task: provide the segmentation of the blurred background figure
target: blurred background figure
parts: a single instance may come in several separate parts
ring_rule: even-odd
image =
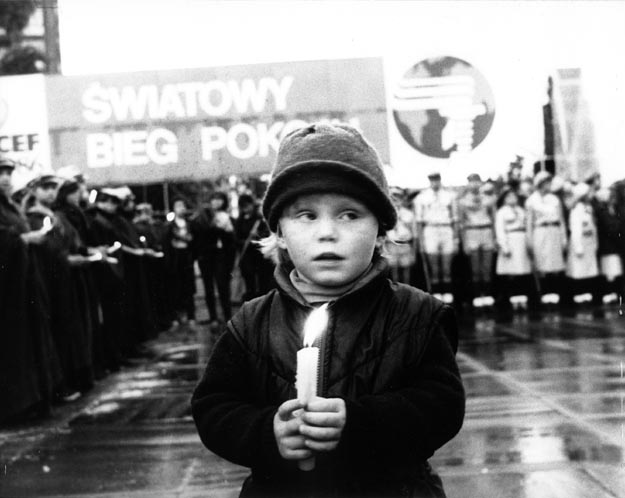
[[[532,271],[532,265],[526,232],[526,214],[524,208],[519,205],[519,196],[513,188],[506,188],[498,199],[495,223],[496,240],[498,249],[496,268],[497,282],[496,288],[497,318],[501,321],[512,321],[512,306],[510,299],[512,295],[526,295],[528,300],[528,309],[532,318],[537,317],[540,303],[537,286]]]
[[[562,204],[559,199],[550,191],[551,187],[552,175],[545,171],[539,171],[534,178],[534,186],[535,190],[526,201],[525,206],[527,213],[527,232],[533,264],[540,278],[540,286],[542,294],[555,293],[559,295],[561,306],[566,306],[570,304],[563,298],[564,286],[565,255],[567,248],[567,234]]]
[[[57,214],[53,210],[59,189],[63,181],[57,176],[46,174],[38,177],[29,184],[31,191],[24,199],[23,203],[26,208],[26,214],[30,227],[36,230],[50,228],[45,241],[37,247],[33,256],[39,259],[49,299],[50,325],[63,375],[63,382],[56,393],[59,397],[69,400],[74,399],[93,386],[92,327],[86,279],[80,267],[85,262],[86,250],[77,232],[61,212]],[[68,190],[64,189],[63,193],[66,197]]]
[[[455,197],[452,193],[442,187],[441,174],[437,172],[433,172],[428,175],[430,187],[421,192],[414,200],[414,206],[420,247],[424,254],[424,259],[428,266],[431,292],[440,293],[448,291],[451,283],[451,265],[453,256],[458,252],[459,244],[457,228],[457,210]]]
[[[619,216],[618,208],[617,189],[614,185],[611,189],[600,189],[596,195],[596,213],[599,249],[598,250],[601,274],[604,278],[604,294],[625,294],[623,275],[623,263],[621,257],[625,243],[623,232],[624,221]]]
[[[228,211],[228,195],[218,190],[210,194],[208,206],[203,206],[194,217],[191,224],[194,240],[194,254],[197,259],[204,285],[206,302],[211,322],[217,322],[219,318],[217,312],[215,297],[215,288],[218,294],[224,321],[229,320],[232,314],[231,301],[231,281],[235,255],[235,248],[234,227]]]
[[[245,301],[264,294],[273,287],[273,265],[270,260],[264,258],[259,249],[257,241],[269,235],[269,230],[258,208],[258,204],[251,194],[241,194],[238,199],[238,217],[234,222],[234,232],[238,254],[236,263],[238,264],[245,286],[245,291],[242,297]]]
[[[406,191],[400,188],[395,188],[391,190],[391,194],[396,205],[398,213],[398,220],[396,225],[393,229],[388,231],[385,246],[385,254],[390,266],[392,277],[395,281],[410,284],[413,276],[413,268],[416,262],[416,223],[414,210],[412,209],[411,200],[408,196]]]
[[[148,203],[140,203],[136,207],[133,223],[140,238],[143,248],[150,253],[152,257],[148,258],[146,262],[147,279],[151,308],[158,330],[165,330],[170,327],[174,318],[171,303],[170,289],[168,285],[168,261],[165,257],[165,245],[166,230],[163,229],[162,224],[155,221],[152,205]]]
[[[46,283],[42,278],[40,260],[32,257],[33,249],[44,243],[49,229],[32,230],[20,209],[12,200],[12,177],[16,164],[9,159],[0,156],[0,322],[2,326],[2,345],[0,355],[0,422],[6,422],[31,416],[49,416],[54,397],[62,385],[62,371],[50,327],[50,309]]]
[[[483,296],[492,296],[491,279],[493,268],[495,241],[494,231],[495,203],[493,196],[481,190],[483,184],[481,177],[477,174],[472,174],[468,176],[468,185],[466,193],[462,196],[458,203],[459,207],[459,224],[461,232],[463,249],[469,259],[471,275],[471,282],[470,303],[476,296],[480,301]]]
[[[573,189],[572,207],[569,216],[570,244],[568,249],[566,265],[566,274],[569,279],[566,290],[560,298],[564,300],[566,308],[571,308],[573,304],[573,296],[585,293],[591,293],[594,306],[602,305],[602,295],[599,283],[599,270],[597,257],[598,245],[598,238],[594,215],[591,203],[591,187],[586,183],[579,183]]]
[[[173,300],[172,304],[175,315],[174,326],[179,321],[185,323],[189,321],[193,323],[195,319],[195,310],[194,295],[196,290],[192,246],[193,237],[190,224],[187,220],[187,208],[186,203],[182,198],[173,199],[173,218],[169,221],[168,232],[165,245],[169,262],[169,281]]]

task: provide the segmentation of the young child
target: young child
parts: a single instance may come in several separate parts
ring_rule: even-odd
[[[456,360],[457,334],[455,318],[450,307],[419,290],[387,280],[387,262],[379,255],[385,233],[396,225],[396,215],[377,153],[357,130],[347,125],[313,124],[288,134],[282,141],[263,204],[263,213],[276,240],[280,259],[275,273],[278,289],[243,305],[215,346],[205,372],[192,397],[192,412],[201,438],[206,447],[230,461],[251,468],[251,475],[245,482],[240,496],[264,496],[445,497],[441,482],[426,461],[459,431],[464,417],[465,396]],[[297,400],[295,382],[297,351],[302,348],[304,323],[310,312],[322,303],[328,303],[329,323],[316,344],[320,348],[318,397],[304,406]],[[315,470],[299,470],[298,462],[315,456]]]

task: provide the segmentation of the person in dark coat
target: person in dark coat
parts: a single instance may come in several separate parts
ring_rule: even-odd
[[[239,216],[234,223],[234,230],[238,255],[237,259],[246,290],[242,300],[247,300],[264,294],[276,285],[273,276],[274,266],[271,261],[263,256],[258,245],[259,240],[269,235],[269,231],[258,209],[254,198],[248,194],[244,194],[239,197],[238,205],[239,209]]]
[[[126,297],[129,308],[128,350],[126,355],[133,356],[140,356],[141,354],[138,348],[139,343],[152,338],[156,335],[157,329],[148,287],[147,264],[148,260],[155,257],[155,253],[147,248],[133,224],[135,213],[135,200],[134,195],[128,187],[121,187],[113,190],[119,197],[121,201],[120,207],[112,219],[113,224],[118,230],[122,247],[122,257],[125,269]]]
[[[73,277],[83,288],[78,297],[87,308],[82,316],[85,323],[84,328],[89,331],[93,367],[95,378],[103,378],[105,371],[102,331],[99,316],[99,299],[95,283],[92,257],[96,255],[101,256],[100,252],[94,245],[91,239],[90,222],[80,206],[81,198],[80,182],[72,177],[64,180],[59,188],[54,205],[54,211],[59,221],[64,227],[64,235],[63,240],[68,251]]]
[[[623,256],[625,252],[625,240],[623,233],[624,224],[618,209],[616,184],[608,190],[600,190],[594,202],[599,245],[598,250],[600,267],[604,282],[603,294],[608,294],[614,292],[618,294],[625,293]]]
[[[48,297],[37,259],[33,257],[32,248],[45,242],[48,230],[30,230],[27,222],[17,205],[10,198],[12,187],[11,178],[15,165],[8,159],[0,158],[0,325],[0,406],[0,423],[22,419],[28,413],[41,416],[50,414],[54,393],[62,381],[62,371],[50,331]]]
[[[88,211],[90,219],[90,238],[94,246],[99,247],[103,254],[107,254],[108,260],[100,264],[94,265],[94,278],[100,302],[102,315],[101,334],[104,359],[104,364],[108,370],[115,371],[119,370],[122,362],[122,353],[124,342],[123,334],[127,326],[128,314],[125,298],[124,268],[121,258],[121,245],[118,232],[112,221],[121,203],[120,199],[107,189],[101,189],[96,197],[95,206]]]
[[[184,199],[179,198],[174,200],[172,204],[174,215],[168,226],[165,249],[168,254],[169,265],[170,283],[173,298],[172,303],[174,311],[183,322],[195,323],[195,307],[194,296],[196,291],[195,282],[194,263],[192,246],[193,236],[190,225],[186,217],[188,211]]]
[[[394,226],[397,218],[377,153],[354,127],[347,125],[314,124],[288,134],[281,143],[262,211],[274,236],[264,244],[268,250],[273,242],[281,260],[276,270],[277,289],[243,305],[216,344],[204,374],[192,397],[192,413],[202,441],[211,451],[252,470],[241,491],[242,497],[344,497],[445,497],[441,481],[426,461],[459,431],[464,417],[465,395],[456,361],[457,327],[452,308],[420,290],[388,280],[388,263],[379,255],[385,232]],[[296,381],[304,323],[311,312],[321,315],[325,306],[327,315],[317,338],[308,338],[308,344],[319,348],[318,377],[309,387],[317,396],[304,396],[302,373]]]
[[[150,203],[142,203],[136,206],[136,212],[133,223],[143,245],[150,257],[146,260],[146,273],[152,314],[159,330],[165,330],[169,328],[173,318],[170,299],[167,270],[164,248],[165,234],[159,225],[155,223],[153,209]]]
[[[86,250],[80,240],[77,232],[65,217],[54,212],[53,208],[62,179],[51,175],[42,175],[31,184],[32,200],[26,213],[31,228],[40,229],[49,223],[51,228],[46,240],[39,248],[43,274],[50,300],[51,327],[64,375],[64,390],[60,393],[61,397],[70,399],[91,388],[93,383],[92,325],[87,285],[84,275],[79,267],[86,263]]]
[[[231,317],[231,281],[235,255],[235,244],[233,223],[228,213],[228,199],[225,193],[217,191],[212,193],[209,199],[210,205],[202,207],[191,221],[191,228],[193,236],[193,249],[201,273],[205,291],[205,298],[211,322],[218,320],[215,298],[215,287],[218,293],[224,321]]]

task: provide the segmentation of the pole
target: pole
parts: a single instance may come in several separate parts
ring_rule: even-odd
[[[168,183],[164,181],[163,186],[163,202],[164,210],[165,212],[169,212],[170,208],[169,203],[169,198]]]

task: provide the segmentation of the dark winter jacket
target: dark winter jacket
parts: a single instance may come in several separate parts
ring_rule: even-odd
[[[599,243],[599,255],[603,256],[613,254],[625,254],[625,240],[622,235],[622,223],[619,217],[617,210],[611,210],[609,206],[605,203],[595,203],[595,213],[597,221],[597,227]]]
[[[244,485],[241,496],[386,496],[444,496],[440,481],[427,464],[427,459],[459,431],[464,417],[465,395],[454,355],[457,347],[456,322],[451,308],[415,288],[391,282],[382,273],[362,287],[340,298],[329,306],[330,322],[321,342],[321,376],[319,392],[322,397],[342,397],[346,402],[347,421],[336,451],[317,455],[315,471],[300,472],[295,463],[284,460],[279,454],[273,431],[273,418],[280,403],[295,398],[296,353],[302,346],[303,323],[312,309],[292,286],[285,271],[278,268],[276,275],[280,289],[244,304],[216,345],[203,377],[192,398],[192,411],[202,441],[209,449],[235,463],[252,468],[252,473]]]

